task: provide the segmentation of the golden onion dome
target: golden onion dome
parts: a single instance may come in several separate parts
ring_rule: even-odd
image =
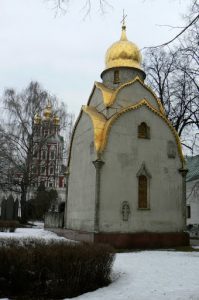
[[[51,102],[49,102],[44,110],[43,114],[45,118],[45,119],[49,119],[52,115],[52,107],[50,103]]]
[[[141,69],[141,56],[139,48],[133,43],[129,41],[128,40],[126,36],[126,27],[123,23],[121,37],[119,41],[116,42],[107,50],[105,59],[106,69],[116,67],[131,67],[139,69]]]
[[[60,123],[60,118],[59,117],[55,115],[53,118],[53,122],[55,125],[59,125]]]
[[[38,125],[39,124],[41,123],[41,118],[37,113],[34,118],[34,124]]]

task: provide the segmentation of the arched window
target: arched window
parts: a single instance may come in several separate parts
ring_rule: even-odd
[[[168,141],[167,144],[167,152],[168,158],[175,158],[176,156],[176,144],[172,141]]]
[[[147,197],[147,177],[144,175],[140,175],[138,178],[138,208],[148,208]]]
[[[151,178],[152,178],[150,173],[147,169],[145,163],[143,162],[140,169],[137,174],[138,184],[138,209],[150,209],[150,182]]]
[[[145,122],[142,122],[138,127],[138,138],[149,139],[150,137],[150,129]]]
[[[114,83],[116,84],[120,82],[119,77],[119,70],[115,70],[114,73]]]

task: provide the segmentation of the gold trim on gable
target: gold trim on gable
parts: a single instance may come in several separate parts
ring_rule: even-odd
[[[107,120],[102,114],[97,111],[95,107],[89,106],[83,106],[82,108],[84,112],[88,114],[91,119],[93,124],[94,134],[94,142],[97,154],[100,150],[101,145],[103,142],[103,133],[105,125],[107,121]]]
[[[104,87],[104,84],[97,82],[95,82],[95,86],[101,91],[103,98],[104,105],[107,107],[110,107],[110,103],[112,102],[112,97],[115,91],[106,87],[105,85]]]
[[[184,167],[185,162],[182,150],[180,139],[175,129],[167,118],[167,117],[157,110],[151,105],[147,99],[143,99],[135,104],[125,108],[123,108],[109,119],[107,120],[102,114],[98,112],[96,108],[92,106],[82,106],[82,109],[75,124],[72,134],[71,139],[69,151],[68,168],[70,164],[72,146],[73,140],[76,128],[82,115],[83,111],[88,114],[92,121],[94,134],[94,142],[97,155],[100,155],[104,151],[107,144],[109,133],[112,126],[115,121],[123,114],[129,111],[138,109],[144,105],[154,113],[160,117],[168,126],[171,130],[175,138],[177,145],[179,155],[182,163],[182,167]]]
[[[137,76],[132,80],[127,82],[121,85],[115,90],[107,88],[103,83],[95,82],[95,86],[102,92],[103,100],[105,107],[111,107],[114,103],[116,99],[117,94],[125,87],[134,84],[135,82],[139,82],[143,87],[147,89],[148,92],[152,94],[152,95],[155,99],[158,105],[160,112],[165,115],[165,112],[161,102],[160,99],[158,99],[156,95],[151,88],[146,85],[140,78],[141,77]],[[90,102],[89,100],[88,105]]]
[[[166,116],[161,113],[152,106],[146,99],[142,99],[142,100],[138,102],[138,103],[128,107],[122,109],[117,113],[110,118],[106,123],[103,133],[102,143],[100,148],[99,150],[101,154],[104,150],[106,146],[108,140],[108,136],[111,128],[114,122],[123,114],[129,111],[138,109],[139,108],[144,105],[148,108],[154,113],[164,120],[171,130],[175,138],[177,144],[178,150],[179,155],[182,162],[183,167],[184,165],[184,157],[182,151],[181,143],[178,134],[175,129],[172,125],[170,121],[166,118]]]

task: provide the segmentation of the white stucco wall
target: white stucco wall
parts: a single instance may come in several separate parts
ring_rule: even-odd
[[[95,168],[92,162],[95,158],[95,152],[93,144],[93,129],[91,121],[87,114],[83,113],[76,129],[73,139],[70,164],[69,170],[70,174],[69,176],[68,195],[67,203],[65,227],[69,229],[91,231],[94,229],[94,218],[95,196]]]
[[[141,100],[145,98],[146,99],[150,102],[152,106],[158,110],[159,110],[159,107],[157,102],[155,98],[152,93],[145,88],[144,89],[142,85],[138,80],[130,85],[120,90],[117,96],[117,100],[115,101],[115,105],[117,105],[120,107],[125,107],[130,106],[137,103]]]
[[[165,122],[146,107],[144,106],[136,110],[125,113],[114,123],[110,131],[107,146],[102,158],[105,163],[102,169],[101,179],[100,214],[100,231],[113,232],[141,232],[145,231],[156,232],[175,232],[183,230],[184,223],[182,211],[183,211],[182,190],[182,176],[178,171],[182,166],[177,150],[176,153],[176,159],[168,158],[167,153],[167,142],[172,141],[176,142],[173,134],[168,126]],[[138,210],[138,184],[136,175],[144,161],[146,166],[152,177],[150,181],[150,210]],[[151,139],[137,139],[137,127],[142,122],[146,122],[150,129]],[[123,221],[121,213],[121,205],[124,200],[129,202],[131,213],[128,221]]]
[[[103,101],[103,99],[101,90],[95,87],[95,88],[92,95],[90,99],[90,104],[88,105],[94,106],[98,109],[99,106],[103,105],[104,108]]]

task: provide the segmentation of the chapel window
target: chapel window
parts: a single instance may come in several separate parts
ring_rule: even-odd
[[[54,168],[52,167],[50,167],[50,174],[51,176],[54,172]]]
[[[144,175],[140,175],[138,178],[138,208],[143,209],[144,209],[148,208],[147,197],[147,181],[148,181],[146,176]]]
[[[190,205],[187,205],[186,209],[187,207],[187,218],[191,218],[191,209]]]
[[[115,70],[114,73],[114,83],[117,84],[120,82],[119,77],[119,70]]]
[[[150,126],[149,128],[145,122],[142,122],[138,127],[138,138],[149,139],[150,137]]]
[[[168,158],[175,158],[176,156],[176,146],[174,142],[172,141],[168,141],[167,144],[167,152]]]

